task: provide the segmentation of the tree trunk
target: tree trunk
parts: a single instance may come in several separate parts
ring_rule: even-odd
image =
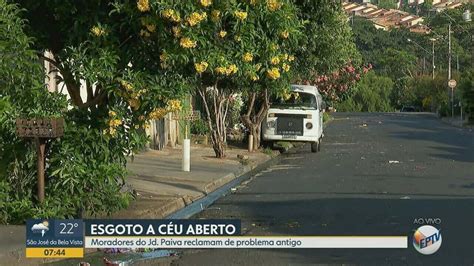
[[[269,108],[269,98],[268,91],[264,90],[260,95],[254,92],[249,95],[248,104],[247,103],[248,108],[246,113],[241,117],[241,119],[245,126],[249,128],[250,133],[253,137],[254,147],[253,145],[253,150],[257,150],[261,144],[261,124],[266,116]],[[260,97],[261,103],[257,105],[257,96]],[[256,110],[258,107],[258,111]]]
[[[260,123],[256,123],[251,125],[250,128],[250,133],[252,134],[253,138],[253,150],[257,150],[260,147],[261,143],[261,121]]]
[[[206,113],[206,118],[211,134],[211,140],[213,149],[217,158],[224,158],[226,154],[225,155],[226,135],[226,121],[227,113],[229,106],[229,95],[224,92],[219,90],[216,84],[211,90],[207,90],[207,88],[202,88],[198,90],[204,105]]]
[[[214,152],[215,152],[216,158],[223,158],[226,156],[225,151],[225,144],[221,137],[216,133],[218,132],[214,130],[211,135],[211,140]]]

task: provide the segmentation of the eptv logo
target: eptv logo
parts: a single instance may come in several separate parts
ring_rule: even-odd
[[[442,237],[440,231],[434,227],[430,225],[425,225],[418,228],[414,234],[413,239],[413,245],[418,252],[425,255],[429,255],[434,253],[440,248],[442,241]]]

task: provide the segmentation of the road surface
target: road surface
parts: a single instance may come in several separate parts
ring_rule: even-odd
[[[234,193],[219,200],[208,209],[199,214],[196,218],[240,218],[245,235],[395,235],[410,236],[408,249],[340,249],[228,250],[185,250],[173,264],[182,265],[267,265],[346,263],[369,265],[474,265],[473,239],[474,235],[474,132],[450,126],[441,122],[431,114],[397,113],[375,114],[334,114],[334,120],[327,126],[321,153],[311,153],[308,145],[284,154],[278,163],[254,177]],[[427,256],[418,253],[411,244],[411,235],[418,226],[414,221],[418,218],[441,218],[442,246],[437,253]]]

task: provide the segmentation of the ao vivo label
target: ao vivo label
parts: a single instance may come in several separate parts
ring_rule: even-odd
[[[440,231],[436,228],[430,225],[423,225],[416,230],[413,236],[413,245],[416,250],[422,254],[429,255],[433,254],[438,251],[441,246],[442,241],[442,237]]]
[[[442,221],[440,218],[415,218],[414,220],[414,224],[423,225],[427,224],[428,225],[440,225]]]

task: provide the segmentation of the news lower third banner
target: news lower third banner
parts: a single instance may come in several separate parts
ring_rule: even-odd
[[[67,258],[79,258],[84,256],[84,248],[128,248],[132,249],[139,248],[171,248],[175,249],[182,248],[407,248],[408,242],[408,236],[241,236],[241,220],[218,219],[206,220],[134,220],[130,219],[124,220],[109,220],[105,219],[83,220],[35,220],[27,220],[26,233],[26,256],[33,258],[62,257]]]

